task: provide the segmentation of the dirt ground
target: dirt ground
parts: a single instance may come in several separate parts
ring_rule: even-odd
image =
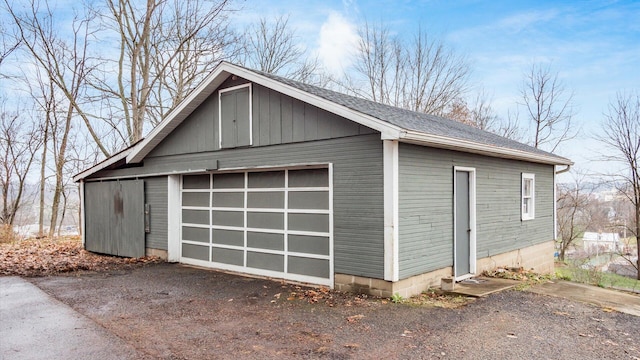
[[[524,291],[506,291],[453,308],[396,304],[386,300],[299,287],[268,280],[249,278],[174,264],[151,264],[140,267],[96,272],[78,272],[55,276],[29,278],[38,287],[95,321],[136,348],[144,359],[219,359],[232,357],[241,359],[294,358],[362,359],[374,358],[427,359],[449,358],[470,359],[640,359],[640,318],[561,299],[543,296]]]

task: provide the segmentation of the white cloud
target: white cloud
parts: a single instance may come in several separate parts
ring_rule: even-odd
[[[514,33],[518,33],[528,29],[534,29],[542,23],[546,23],[557,18],[558,14],[558,11],[554,9],[543,11],[529,11],[517,13],[511,16],[504,18],[497,23],[496,28],[503,31],[509,31]]]
[[[335,75],[341,74],[343,70],[351,64],[352,58],[359,39],[355,25],[350,22],[338,12],[330,12],[326,20],[321,26],[319,38],[318,56],[327,71]]]

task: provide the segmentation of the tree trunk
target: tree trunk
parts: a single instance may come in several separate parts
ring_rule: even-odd
[[[49,233],[49,237],[53,238],[55,231],[59,209],[61,192],[63,191],[63,185],[64,167],[66,160],[66,151],[67,143],[72,121],[74,108],[70,104],[67,112],[65,121],[66,121],[63,135],[59,146],[59,150],[55,162],[56,170],[55,179],[56,177],[56,182],[53,199]]]
[[[58,227],[58,237],[62,236],[61,235],[61,230],[63,226],[63,222],[66,214],[67,202],[67,196],[64,190],[64,188],[61,193],[63,201],[62,205],[62,213],[60,219],[60,221]]]
[[[43,137],[43,148],[41,164],[40,173],[39,205],[39,218],[38,222],[39,226],[38,234],[38,238],[44,237],[44,219],[45,197],[45,186],[46,176],[45,172],[46,168],[46,159],[48,139],[49,124],[48,115],[45,121],[45,127]]]
[[[636,244],[637,256],[638,256],[636,265],[637,279],[640,280],[640,203],[637,202],[635,208],[635,216],[636,224],[635,228],[636,236]]]
[[[78,219],[80,220],[78,223],[78,232],[81,237],[83,236],[83,232],[82,219],[84,194],[81,193],[82,188],[79,184],[77,187],[80,201],[79,203],[78,210]]]

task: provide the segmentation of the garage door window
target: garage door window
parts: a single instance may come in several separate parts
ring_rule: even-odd
[[[332,271],[332,207],[329,168],[315,169],[301,169],[183,176],[182,195],[182,261],[189,263],[313,283],[331,285]]]

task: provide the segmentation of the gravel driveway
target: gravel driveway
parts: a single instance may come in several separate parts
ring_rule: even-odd
[[[142,268],[104,273],[33,278],[29,280],[59,300],[92,319],[151,359],[197,359],[238,358],[242,359],[289,358],[365,359],[370,358],[430,359],[445,358],[470,359],[640,359],[640,318],[566,300],[520,291],[507,291],[476,300],[458,309],[431,308],[407,305],[343,294],[332,293],[316,299],[312,296],[300,299],[296,295],[306,290],[272,281],[248,278],[172,264],[156,264]]]

